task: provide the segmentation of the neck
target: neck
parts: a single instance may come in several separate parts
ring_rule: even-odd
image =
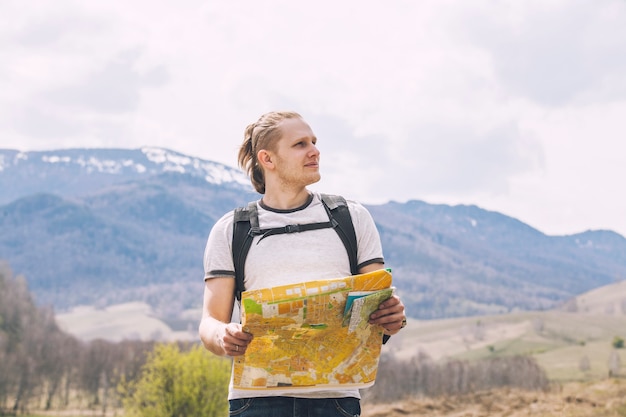
[[[300,207],[305,204],[310,194],[306,188],[303,188],[297,191],[287,192],[283,191],[279,192],[274,192],[267,190],[262,199],[265,205],[272,208],[282,210],[288,210]]]

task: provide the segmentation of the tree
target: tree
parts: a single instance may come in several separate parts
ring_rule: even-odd
[[[231,361],[211,355],[199,345],[194,345],[187,353],[181,353],[179,345],[174,344],[164,344],[155,346],[154,351],[150,354],[138,380],[120,383],[119,389],[127,417],[215,417],[225,415],[228,409],[227,394]]]
[[[448,360],[436,362],[427,356],[420,353],[409,361],[396,358],[393,354],[386,353],[381,355],[376,384],[365,392],[364,400],[371,402],[389,402],[419,396],[463,395],[468,393],[505,387],[512,387],[529,390],[544,390],[550,385],[544,370],[538,365],[534,358],[527,356],[494,357],[473,361]]]
[[[45,316],[35,305],[29,292],[26,280],[23,276],[13,277],[8,267],[0,264],[0,344],[3,360],[0,366],[0,409],[4,408],[7,398],[11,398],[13,402],[11,408],[12,412],[21,412],[25,410],[29,401],[36,389],[41,383],[42,376],[40,372],[41,362],[39,355],[39,347],[45,328]]]
[[[609,359],[608,364],[609,372],[609,376],[617,376],[619,373],[621,366],[621,360],[619,355],[616,350],[612,350]]]
[[[618,336],[615,336],[612,342],[612,346],[616,349],[620,349],[624,348],[624,339]]]
[[[107,406],[108,389],[112,384],[114,370],[116,351],[116,344],[102,339],[95,339],[83,350],[83,354],[80,372],[81,387],[86,390],[89,395],[90,401],[90,406],[102,406],[104,412]]]

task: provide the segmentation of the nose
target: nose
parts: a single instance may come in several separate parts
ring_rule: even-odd
[[[318,156],[320,155],[320,151],[319,150],[315,144],[311,144],[311,148],[309,152],[310,156]]]

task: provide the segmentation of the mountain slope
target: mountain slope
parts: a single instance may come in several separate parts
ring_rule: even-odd
[[[405,298],[415,305],[419,317],[429,317],[504,312],[513,308],[534,309],[549,308],[573,295],[626,277],[626,239],[612,232],[598,231],[569,236],[548,236],[513,218],[473,206],[461,206],[432,205],[418,201],[411,201],[405,204],[392,203],[368,207],[379,225],[387,260],[393,261],[394,277],[401,279],[406,276]]]
[[[138,150],[85,150],[26,153],[0,150],[0,184],[12,184],[0,190],[0,234],[0,259],[6,259],[17,274],[25,274],[39,302],[63,309],[80,304],[108,305],[132,301],[147,301],[160,315],[173,314],[200,304],[202,287],[202,254],[210,228],[221,215],[258,197],[239,172],[231,168],[156,148]],[[582,292],[626,278],[626,238],[609,231],[592,231],[570,236],[548,236],[511,217],[472,206],[434,205],[419,201],[368,206],[380,231],[387,264],[394,271],[394,284],[404,299],[409,316],[427,318],[496,313],[520,309],[548,309]],[[117,168],[93,170],[104,166]]]
[[[52,304],[61,309],[78,304],[110,304],[138,299],[147,300],[154,299],[152,304],[182,308],[202,291],[202,257],[205,241],[213,224],[225,211],[220,206],[234,207],[254,198],[251,194],[221,188],[185,174],[170,173],[147,178],[139,182],[117,184],[83,198],[65,198],[50,194],[37,194],[23,198],[0,208],[0,258],[8,259],[15,272],[26,274],[30,285],[40,302]],[[182,292],[178,300],[168,300],[159,294],[173,295]]]

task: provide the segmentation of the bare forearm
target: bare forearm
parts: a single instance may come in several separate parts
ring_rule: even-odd
[[[203,317],[199,326],[199,336],[205,348],[216,355],[221,356],[226,355],[226,352],[221,341],[225,332],[226,323],[224,323],[212,317],[208,316],[209,317]]]

